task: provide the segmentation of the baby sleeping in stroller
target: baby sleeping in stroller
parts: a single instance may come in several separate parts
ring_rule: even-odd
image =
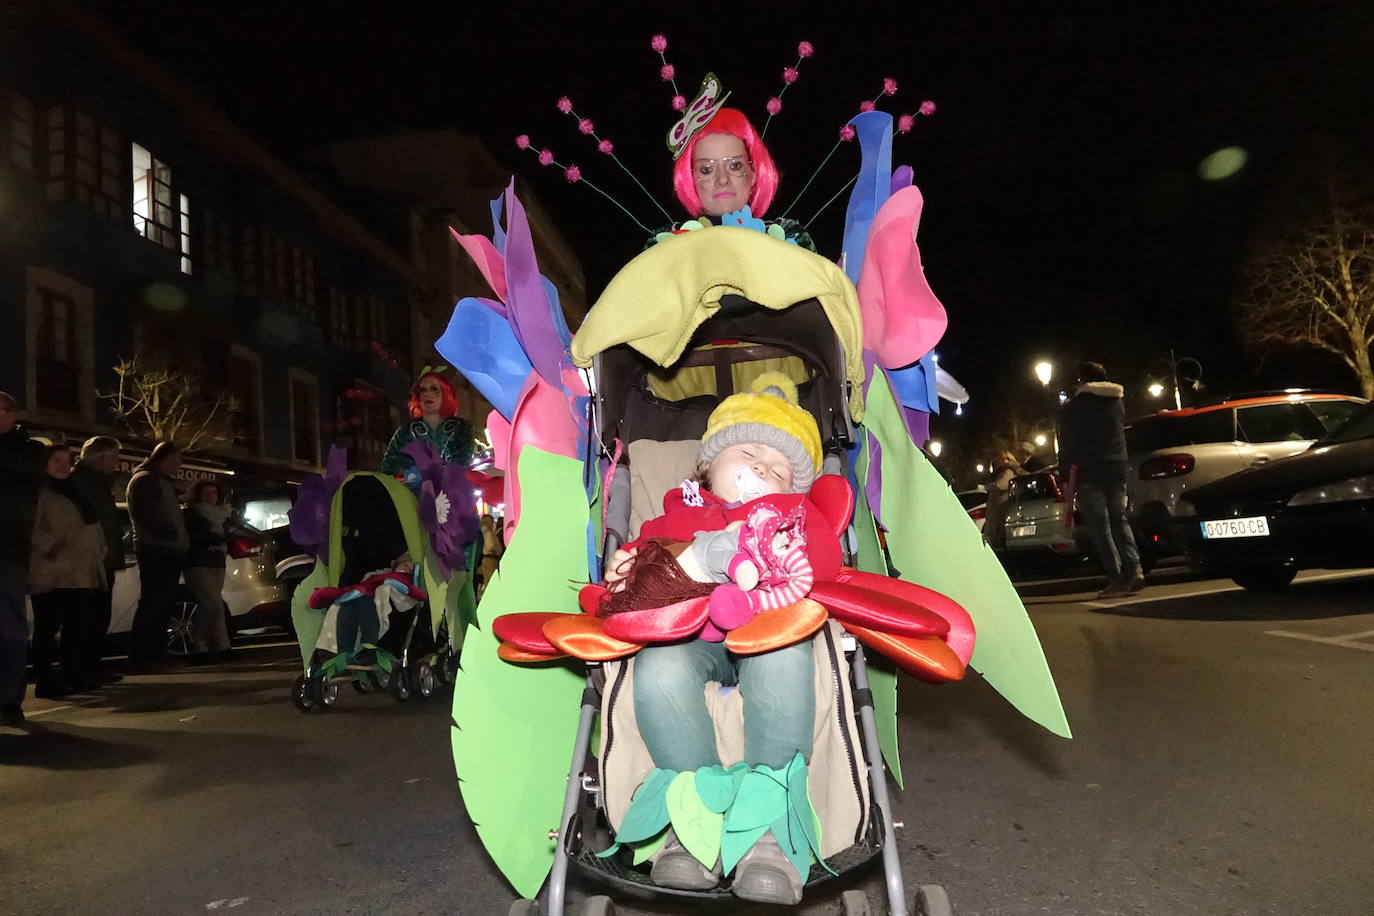
[[[643,524],[639,539],[617,550],[607,564],[606,585],[586,588],[581,603],[604,619],[607,635],[648,644],[634,658],[634,715],[654,767],[637,791],[615,835],[620,845],[662,842],[653,859],[651,878],[661,886],[689,890],[708,890],[733,871],[732,893],[745,900],[798,904],[812,861],[822,861],[816,817],[807,790],[816,708],[813,635],[826,621],[826,608],[807,597],[818,581],[835,581],[843,571],[838,533],[849,522],[848,484],[836,476],[820,476],[821,440],[814,418],[797,404],[796,386],[780,373],[764,373],[747,392],[728,396],[712,413],[698,453],[696,474],[664,497],[664,514]],[[702,689],[712,681],[737,686],[743,706],[744,758],[727,769],[720,758],[715,728]],[[719,827],[715,837],[679,836],[666,800],[670,792],[681,798],[683,776],[696,790],[689,802]]]

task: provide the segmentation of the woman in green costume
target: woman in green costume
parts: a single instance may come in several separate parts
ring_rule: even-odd
[[[394,476],[403,476],[413,465],[412,459],[403,453],[405,446],[415,441],[430,441],[443,461],[468,466],[475,450],[472,426],[457,414],[459,403],[455,389],[441,374],[447,367],[426,367],[412,387],[408,404],[411,420],[397,429],[389,441],[381,462],[382,472]]]

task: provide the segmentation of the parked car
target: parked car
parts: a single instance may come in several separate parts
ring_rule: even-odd
[[[1019,476],[1012,480],[1008,500],[1005,534],[1005,553],[1010,560],[1056,560],[1062,563],[1088,562],[1092,556],[1091,545],[1079,514],[1070,506],[1067,482],[1054,466],[1044,470]]]
[[[1312,568],[1356,568],[1374,565],[1374,405],[1370,405],[1301,454],[1275,460],[1189,491],[1182,497],[1195,508],[1196,518],[1181,517],[1174,530],[1190,555],[1217,568],[1247,589],[1276,589],[1286,587],[1300,569]]]
[[[283,624],[289,618],[288,593],[278,580],[274,571],[275,557],[271,542],[271,533],[252,530],[249,534],[231,536],[228,540],[225,584],[223,590],[224,606],[218,611],[227,615],[230,635],[246,629]],[[140,592],[138,572],[132,546],[132,527],[125,516],[124,541],[128,567],[115,575],[112,593],[112,613],[108,636],[121,638],[131,630]],[[168,651],[173,654],[185,654],[190,651],[192,624],[195,615],[204,612],[189,590],[183,587],[179,592],[177,604],[169,624]]]
[[[955,493],[956,497],[975,523],[979,531],[983,530],[986,517],[987,497],[987,489],[981,486],[972,490]]]
[[[1179,500],[1187,491],[1245,469],[1305,451],[1312,443],[1346,422],[1366,402],[1348,395],[1295,390],[1231,397],[1209,405],[1162,412],[1130,422],[1126,429],[1128,453],[1128,511],[1146,569],[1161,557],[1182,552],[1171,534],[1174,522],[1192,522],[1192,505]]]

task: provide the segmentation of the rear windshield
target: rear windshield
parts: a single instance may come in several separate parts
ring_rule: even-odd
[[[1364,406],[1363,410],[1337,429],[1321,440],[1320,444],[1324,445],[1354,441],[1374,438],[1374,404]]]
[[[1014,478],[1011,483],[1010,499],[1018,501],[1030,501],[1050,499],[1056,499],[1059,494],[1059,486],[1052,472],[1040,472]]]
[[[981,491],[969,491],[957,493],[956,495],[964,509],[968,509],[987,502],[987,492]]]
[[[1125,429],[1128,452],[1134,454],[1197,444],[1235,441],[1233,411],[1229,409],[1220,409],[1187,416],[1157,416],[1135,421]]]

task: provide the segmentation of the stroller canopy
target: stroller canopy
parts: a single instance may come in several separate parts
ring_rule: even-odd
[[[692,341],[699,326],[720,311],[724,299],[740,299],[777,312],[815,299],[843,353],[845,378],[850,382],[849,409],[855,422],[863,417],[862,329],[857,294],[851,282],[835,264],[809,251],[754,230],[735,227],[708,227],[662,242],[639,255],[616,275],[590,311],[572,342],[572,359],[578,366],[590,366],[597,354],[624,343],[664,368],[677,362]],[[779,315],[779,332],[770,336],[778,340],[787,340],[786,319]]]

